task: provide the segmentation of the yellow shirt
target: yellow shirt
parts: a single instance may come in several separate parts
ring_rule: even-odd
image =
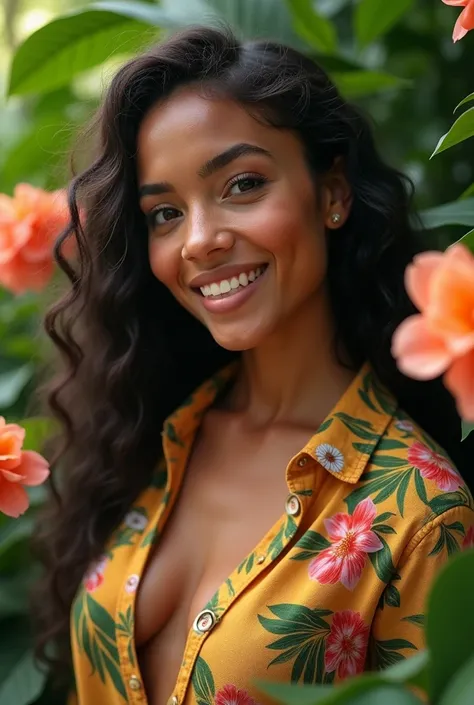
[[[221,586],[209,604],[197,616],[189,635],[170,705],[254,705],[268,701],[254,685],[255,679],[299,683],[332,683],[368,668],[382,668],[410,656],[423,647],[423,625],[426,594],[435,575],[451,554],[474,540],[473,499],[445,454],[399,408],[366,366],[301,451],[289,461],[285,471],[289,495],[279,520]],[[157,469],[153,484],[144,491],[112,537],[101,559],[91,566],[75,599],[71,619],[73,657],[79,705],[145,705],[147,701],[134,644],[134,601],[150,548],[162,531],[175,502],[201,418],[233,371],[229,368],[201,386],[164,424],[163,439],[164,463]]]

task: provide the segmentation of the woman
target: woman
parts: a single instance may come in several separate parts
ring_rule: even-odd
[[[70,638],[78,702],[87,705],[266,702],[253,681],[328,683],[406,658],[422,648],[424,599],[433,577],[452,551],[469,541],[474,523],[473,502],[459,474],[436,443],[459,450],[457,420],[452,405],[436,385],[418,386],[399,376],[390,353],[391,334],[409,308],[403,289],[403,270],[415,251],[405,180],[379,159],[367,122],[344,101],[322,70],[297,52],[267,41],[241,45],[229,32],[196,27],[168,40],[122,67],[112,82],[98,117],[99,152],[92,166],[74,180],[70,192],[72,226],[63,239],[77,238],[78,267],[57,252],[58,262],[71,281],[71,290],[47,317],[47,329],[69,366],[50,394],[51,408],[63,422],[66,434],[60,494],[43,523],[47,573],[38,605],[44,644],[53,639],[59,659],[68,660]]]

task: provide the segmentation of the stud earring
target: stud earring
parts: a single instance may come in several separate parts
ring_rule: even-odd
[[[341,215],[338,213],[333,213],[331,216],[331,220],[333,224],[338,224],[341,220]]]

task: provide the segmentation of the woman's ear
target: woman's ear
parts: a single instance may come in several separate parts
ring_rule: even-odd
[[[322,214],[326,227],[330,229],[337,229],[344,225],[349,216],[353,200],[352,190],[350,185],[347,180],[345,173],[345,165],[342,157],[337,157],[334,162],[329,172],[327,172],[322,181],[322,197],[321,202],[322,210]]]

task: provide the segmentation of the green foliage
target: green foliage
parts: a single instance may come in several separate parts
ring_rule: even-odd
[[[414,0],[384,0],[361,0],[357,6],[355,20],[355,31],[358,42],[361,46],[365,46],[387,32],[414,4]]]
[[[449,148],[462,142],[473,136],[474,136],[474,107],[470,108],[458,118],[449,131],[441,137],[435,150],[432,156],[434,156]]]

